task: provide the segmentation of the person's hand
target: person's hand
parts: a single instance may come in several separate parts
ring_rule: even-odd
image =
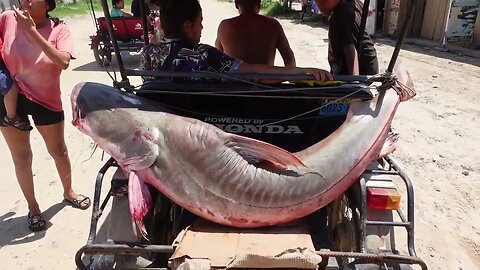
[[[333,80],[333,77],[331,73],[325,70],[314,68],[303,68],[303,71],[307,74],[314,76],[315,80],[319,82],[322,82],[329,81]]]
[[[14,16],[19,26],[20,27],[25,30],[28,31],[30,31],[35,30],[36,26],[36,25],[32,18],[27,10],[22,10],[18,9],[15,5],[13,5],[13,9],[15,12]]]

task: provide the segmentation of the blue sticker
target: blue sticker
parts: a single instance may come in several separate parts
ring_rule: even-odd
[[[325,103],[321,108],[319,114],[319,115],[324,116],[328,116],[345,115],[347,114],[349,106],[349,103]]]

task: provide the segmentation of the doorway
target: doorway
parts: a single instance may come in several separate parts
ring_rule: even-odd
[[[385,0],[377,0],[376,11],[376,15],[375,22],[376,20],[375,29],[375,33],[378,34],[382,34],[384,31],[384,27],[385,15],[386,5]]]

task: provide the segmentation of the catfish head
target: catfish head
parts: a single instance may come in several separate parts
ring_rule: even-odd
[[[155,161],[159,153],[159,147],[157,142],[161,134],[160,130],[151,123],[154,121],[149,120],[146,114],[141,112],[142,107],[148,108],[151,104],[144,104],[136,96],[125,93],[119,90],[101,84],[93,83],[80,83],[75,86],[71,94],[71,98],[73,117],[72,124],[78,128],[81,132],[89,136],[104,150],[116,160],[121,167],[128,171],[137,171],[150,167]]]

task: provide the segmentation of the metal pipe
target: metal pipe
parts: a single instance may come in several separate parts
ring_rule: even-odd
[[[107,2],[107,0],[101,0],[101,3],[107,25],[108,30],[110,39],[111,42],[114,50],[117,61],[118,66],[122,79],[122,81],[129,81],[125,72],[125,68],[121,56],[119,47],[113,26],[112,18],[111,18]]]
[[[311,75],[301,74],[291,74],[287,75],[283,74],[253,73],[220,73],[204,71],[195,71],[189,72],[171,71],[149,70],[136,70],[126,69],[126,76],[149,76],[163,78],[196,78],[219,79],[240,79],[263,80],[293,80],[291,81],[300,80],[311,80],[315,79]],[[373,81],[382,82],[385,78],[366,75],[335,75],[333,79],[336,81],[355,82],[368,82]]]
[[[428,268],[426,264],[420,258],[401,255],[384,253],[377,254],[375,253],[367,253],[345,252],[340,252],[324,250],[319,250],[321,251],[316,251],[316,254],[322,257],[322,261],[324,259],[328,260],[329,256],[330,257],[353,258],[360,259],[364,262],[361,263],[390,263],[401,264],[399,263],[406,264],[416,264],[421,266],[422,270],[427,270]],[[351,264],[360,264],[354,262]]]
[[[77,251],[75,258],[75,262],[78,268],[82,270],[88,269],[85,265],[82,260],[82,255],[85,254],[93,255],[94,254],[109,254],[132,255],[138,255],[144,253],[161,253],[172,254],[174,250],[173,246],[167,245],[158,245],[136,246],[131,246],[124,244],[87,244]],[[155,268],[158,269],[167,269],[165,268]]]
[[[407,243],[410,256],[417,256],[416,254],[414,242],[414,192],[412,183],[410,179],[403,171],[394,161],[390,156],[384,157],[391,165],[393,169],[399,172],[399,174],[404,181],[407,187],[407,219],[410,224],[407,228]]]
[[[145,46],[149,44],[148,23],[147,21],[146,6],[146,2],[142,0],[138,2],[140,2],[140,11],[142,23],[142,30],[144,38],[144,42]]]
[[[404,24],[400,34],[393,53],[388,67],[386,72],[390,74],[392,73],[399,54],[402,46],[406,37],[408,29],[413,19],[413,15],[417,1],[418,0],[408,0],[407,7],[407,18]]]
[[[95,11],[93,5],[93,0],[90,0],[89,3],[90,5],[88,6],[92,9],[91,10],[93,17],[94,21],[97,31],[99,31],[99,27],[95,13]]]
[[[116,163],[115,162],[113,158],[110,158],[102,167],[97,175],[95,185],[94,199],[92,209],[92,211],[90,229],[89,236],[87,242],[87,244],[93,243],[95,239],[96,235],[96,231],[98,220],[98,216],[100,200],[101,190],[103,180],[105,172],[112,166]]]
[[[453,2],[453,0],[449,0],[446,16],[445,21],[445,26],[444,24],[445,29],[444,30],[444,34],[442,39],[440,43],[441,47],[445,48],[447,44],[448,34],[449,20],[452,6]]]
[[[408,222],[407,219],[404,214],[402,210],[400,208],[399,210],[398,208],[397,213],[402,221],[403,222]]]
[[[361,177],[359,181],[361,194],[360,199],[361,202],[359,212],[360,210],[360,241],[359,239],[360,245],[360,251],[364,253],[365,251],[366,253],[366,241],[367,213],[367,191],[365,178]]]
[[[358,56],[357,56],[360,60],[360,56],[362,52],[362,48],[361,44],[363,40],[366,26],[366,22],[368,17],[369,6],[370,4],[370,0],[365,0],[363,4],[362,14],[361,19],[361,21],[359,29],[359,37],[357,43],[357,48]]]
[[[366,221],[366,225],[370,225],[385,226],[401,226],[406,227],[412,225],[408,222],[400,222],[382,221]]]
[[[173,246],[169,245],[154,245],[136,246],[132,246],[125,244],[93,244],[84,246],[80,249],[83,253],[91,255],[94,254],[110,254],[133,255],[138,255],[144,253],[162,253],[173,254],[174,250]]]

